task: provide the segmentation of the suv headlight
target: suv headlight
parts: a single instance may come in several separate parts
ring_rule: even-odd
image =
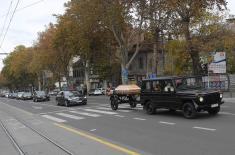
[[[202,102],[204,101],[204,98],[203,97],[199,97],[199,101]]]
[[[223,94],[220,94],[220,98],[222,99],[223,98]]]

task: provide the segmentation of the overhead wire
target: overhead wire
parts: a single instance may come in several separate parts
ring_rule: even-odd
[[[9,30],[9,28],[11,24],[13,18],[15,14],[17,8],[19,4],[20,0],[18,0],[13,12],[8,25],[3,37],[3,38],[0,44],[0,47],[2,47],[2,45],[5,39],[6,35]]]
[[[0,39],[1,39],[5,28],[6,24],[10,11],[10,10],[12,6],[12,0],[11,2],[8,9],[7,13],[5,17],[4,22],[0,35]]]
[[[23,7],[16,10],[16,12],[20,11],[33,6],[38,4],[39,3],[43,2],[45,0],[41,0],[34,2],[27,5]],[[2,15],[0,16],[3,17],[4,17],[8,14],[4,14]]]

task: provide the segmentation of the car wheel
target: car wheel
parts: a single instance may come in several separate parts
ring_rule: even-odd
[[[84,102],[83,105],[87,105],[87,102]]]
[[[208,110],[208,112],[210,115],[214,115],[218,114],[219,110],[220,112],[220,107],[216,107],[218,108],[213,108]]]
[[[187,102],[189,103],[185,103],[183,106],[183,113],[185,118],[194,118],[196,115],[196,110],[193,104],[194,103]]]
[[[69,101],[68,100],[64,100],[66,101],[64,102],[66,107],[69,107]]]
[[[147,114],[151,115],[155,114],[156,110],[156,109],[153,104],[154,103],[149,102],[145,104],[145,109]]]
[[[37,98],[36,97],[35,102],[38,102]]]
[[[116,98],[114,96],[111,100],[111,109],[113,110],[117,110],[118,108],[118,102]]]

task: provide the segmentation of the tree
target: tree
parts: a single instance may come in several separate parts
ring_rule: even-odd
[[[201,64],[200,66],[199,52],[196,46],[195,47],[192,40],[193,30],[193,26],[199,17],[201,17],[203,13],[209,11],[213,11],[216,7],[220,10],[227,7],[226,6],[226,0],[196,0],[198,1],[192,0],[168,0],[168,4],[171,8],[176,14],[179,18],[175,21],[180,25],[180,31],[183,35],[187,43],[187,52],[190,54],[192,61],[193,74],[200,74],[202,71]]]

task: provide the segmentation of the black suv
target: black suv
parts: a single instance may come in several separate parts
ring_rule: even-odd
[[[207,81],[202,77],[163,77],[149,80],[143,80],[141,88],[140,101],[144,108],[148,114],[154,114],[158,108],[168,109],[171,111],[182,110],[185,117],[188,118],[194,118],[197,112],[203,111],[207,111],[209,114],[213,115],[217,114],[220,110],[220,105],[223,104],[222,97],[223,99],[223,94],[219,91],[212,90],[206,89]]]

